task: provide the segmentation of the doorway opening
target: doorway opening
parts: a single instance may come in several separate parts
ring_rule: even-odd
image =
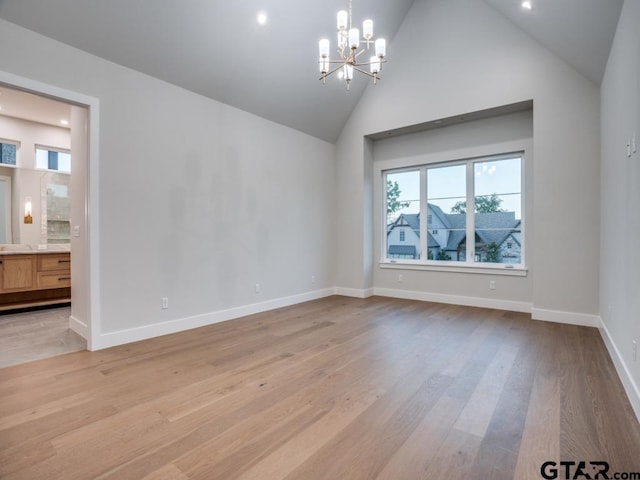
[[[97,256],[97,215],[98,100],[93,98],[0,71],[0,91],[28,95],[43,105],[55,105],[48,112],[49,118],[38,118],[35,112],[29,111],[30,105],[24,101],[16,108],[23,111],[15,115],[44,126],[65,121],[68,132],[68,146],[37,140],[37,149],[55,152],[43,170],[53,174],[55,182],[44,182],[44,195],[37,199],[40,214],[38,220],[34,220],[40,235],[36,241],[31,237],[33,248],[46,252],[68,249],[73,259],[70,263],[69,275],[58,275],[53,281],[69,281],[71,305],[63,315],[68,315],[68,328],[86,339],[86,348],[90,350],[97,348],[96,338],[99,334]],[[40,270],[44,261],[38,257],[34,278],[38,289],[46,285],[45,273]],[[16,235],[16,225],[19,230],[25,220],[20,211],[11,222],[13,237],[22,242],[23,237]],[[71,152],[73,166],[65,181],[65,172],[58,171],[65,165],[66,152]],[[12,200],[21,208],[27,200],[13,193]],[[61,257],[55,268],[63,268],[65,260]],[[0,95],[0,106],[10,95]],[[0,116],[12,112],[3,106]],[[66,207],[69,211],[69,219],[62,218]],[[29,198],[32,209],[37,201],[33,198]],[[61,117],[59,108],[69,113]],[[64,199],[64,193],[70,193],[68,201]],[[18,212],[18,208],[12,208],[11,212]],[[61,308],[56,314],[60,316]],[[33,168],[37,171],[34,161]]]

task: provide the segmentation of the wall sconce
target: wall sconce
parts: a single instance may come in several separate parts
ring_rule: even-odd
[[[33,223],[32,212],[32,204],[31,197],[26,197],[25,200],[25,206],[24,223],[27,224],[31,224]]]

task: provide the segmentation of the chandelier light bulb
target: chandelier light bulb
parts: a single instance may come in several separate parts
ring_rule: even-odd
[[[328,69],[328,60],[324,57],[320,57],[319,60],[319,69],[320,73],[325,74],[327,73]]]
[[[342,10],[337,13],[337,26],[338,30],[346,30],[348,25],[348,12],[343,10]]]
[[[374,56],[373,55],[370,59],[370,72],[373,74],[377,74],[380,70],[380,61],[378,57]]]
[[[345,64],[343,68],[344,72],[344,79],[348,82],[352,81],[353,75],[353,66],[349,64]]]
[[[360,41],[360,36],[359,29],[355,28],[353,28],[349,30],[349,47],[352,49],[356,49],[359,47]]]
[[[380,38],[375,41],[375,55],[381,59],[385,57],[386,55],[386,43],[385,39]]]
[[[372,38],[373,34],[373,21],[369,19],[363,22],[363,36],[366,40],[370,40]]]
[[[321,39],[319,42],[319,53],[321,58],[328,58],[329,56],[330,47],[330,43],[328,39]]]

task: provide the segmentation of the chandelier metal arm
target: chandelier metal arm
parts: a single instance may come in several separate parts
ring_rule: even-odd
[[[356,66],[354,66],[354,70],[355,70],[368,76],[377,80],[381,79],[376,75],[378,74],[373,74],[364,70],[361,69]],[[365,65],[367,64],[363,64],[361,65]]]
[[[320,78],[318,79],[322,80],[341,69],[344,65],[344,63],[342,62],[333,61],[329,63],[335,63],[339,64],[339,65],[325,74],[322,74]]]

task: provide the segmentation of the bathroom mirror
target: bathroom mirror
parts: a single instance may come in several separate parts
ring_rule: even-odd
[[[28,244],[33,245],[56,244],[70,244],[70,174],[43,170],[14,167],[8,167],[0,165],[0,244]],[[28,200],[31,204],[33,223],[25,223],[25,204]]]

